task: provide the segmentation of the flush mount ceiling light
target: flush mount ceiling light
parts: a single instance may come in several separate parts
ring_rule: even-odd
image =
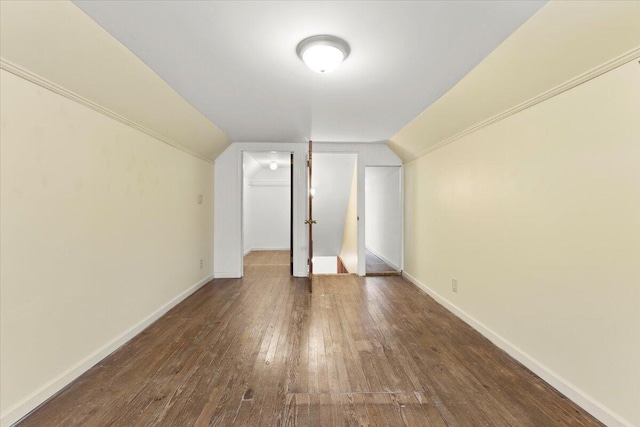
[[[337,37],[329,35],[317,35],[306,38],[299,43],[296,49],[298,55],[306,65],[314,71],[321,73],[331,72],[337,68],[343,60],[347,58],[350,52],[350,48],[346,41]]]
[[[278,168],[278,164],[274,161],[272,161],[269,166],[271,170],[276,170]]]

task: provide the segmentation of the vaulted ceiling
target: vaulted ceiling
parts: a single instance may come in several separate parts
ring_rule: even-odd
[[[229,136],[232,141],[255,141],[300,142],[305,140],[345,142],[382,142],[388,139],[445,93],[543,5],[544,1],[436,1],[432,2],[404,1],[361,2],[357,1],[239,1],[231,2],[183,1],[78,1],[77,5],[136,55],[190,103]],[[316,34],[331,34],[342,37],[350,44],[351,54],[338,70],[330,74],[317,74],[306,68],[296,55],[295,48],[300,39]]]
[[[278,141],[385,142],[405,161],[410,161],[469,132],[559,91],[570,83],[588,80],[595,70],[614,67],[640,56],[640,1],[552,1],[540,8],[541,2],[447,1],[436,2],[368,1],[315,2],[111,1],[41,1],[0,1],[0,67],[93,108],[205,160],[212,161],[233,141]],[[295,54],[295,45],[307,35],[328,32],[345,38],[352,46],[352,54],[335,73],[320,76],[307,69]]]

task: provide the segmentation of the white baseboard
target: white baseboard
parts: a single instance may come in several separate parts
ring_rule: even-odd
[[[401,271],[401,268],[392,262],[388,260],[388,259],[377,252],[368,248],[364,248],[368,251],[372,253],[383,261],[394,269],[398,271]]]
[[[240,278],[240,276],[235,272],[214,272],[213,278],[214,277],[215,279],[232,278]]]
[[[95,365],[141,332],[147,327],[189,296],[213,279],[212,275],[201,280],[175,297],[143,320],[109,342],[37,390],[19,403],[6,410],[0,417],[0,426],[7,427],[18,421]]]
[[[451,312],[522,364],[571,400],[609,427],[634,427],[631,423],[611,410],[528,354],[445,298],[405,271],[401,275],[421,290],[433,298]]]

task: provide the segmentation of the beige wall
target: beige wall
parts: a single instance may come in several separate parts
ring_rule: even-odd
[[[1,107],[1,236],[1,369],[2,425],[12,422],[116,347],[148,321],[186,295],[212,273],[213,165],[159,141],[95,111],[2,70],[0,77]],[[203,194],[203,204],[198,204],[198,194]]]
[[[357,180],[358,174],[357,159],[354,167],[350,193],[345,220],[340,255],[344,265],[348,272],[356,275],[358,271],[358,227],[357,212],[358,186]]]
[[[636,60],[549,100],[471,134],[405,165],[405,268],[408,274],[460,313],[486,328],[494,336],[536,363],[556,378],[551,384],[565,383],[570,396],[615,426],[621,418],[640,426],[640,223],[640,66]],[[458,294],[451,291],[451,280],[458,279]]]
[[[511,110],[563,85],[579,76],[586,76],[588,80],[590,71],[614,59],[640,53],[640,2],[607,0],[561,1],[549,2],[528,20],[450,90],[392,137],[388,144],[405,160],[412,160],[481,123]]]
[[[166,142],[205,159],[213,161],[230,143],[225,134],[184,99],[140,59],[69,0],[4,1],[0,2],[0,66],[10,70],[17,69],[33,80],[62,88],[90,104],[94,104],[124,121],[144,130]]]

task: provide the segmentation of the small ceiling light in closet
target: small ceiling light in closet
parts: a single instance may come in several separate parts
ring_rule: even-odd
[[[272,161],[269,166],[271,170],[276,170],[278,168],[278,164],[274,161]]]

